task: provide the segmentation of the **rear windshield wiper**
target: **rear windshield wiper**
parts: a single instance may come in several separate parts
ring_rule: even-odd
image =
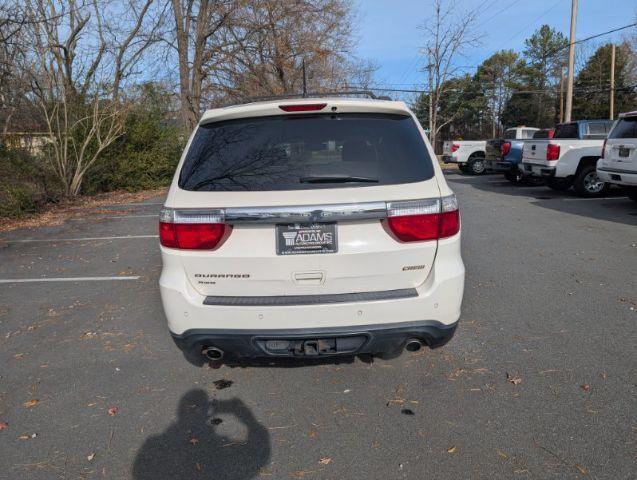
[[[300,183],[377,183],[379,182],[378,178],[369,177],[361,176],[346,176],[336,174],[332,175],[321,175],[300,177]]]

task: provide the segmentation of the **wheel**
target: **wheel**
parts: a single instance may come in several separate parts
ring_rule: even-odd
[[[597,174],[596,167],[593,165],[589,165],[582,168],[575,177],[573,185],[575,192],[579,195],[585,197],[592,197],[599,196],[607,192],[610,186],[610,185],[600,180]]]
[[[486,167],[484,157],[471,157],[468,162],[468,168],[470,172],[474,175],[481,175],[486,172]]]
[[[634,201],[637,202],[637,187],[625,187],[624,191],[629,198]]]
[[[522,182],[524,177],[521,171],[517,169],[513,170],[511,170],[506,172],[504,175],[506,179],[512,183],[517,184],[523,183]]]
[[[549,178],[547,181],[547,186],[552,189],[556,191],[564,191],[568,190],[571,186],[571,182],[564,178]]]

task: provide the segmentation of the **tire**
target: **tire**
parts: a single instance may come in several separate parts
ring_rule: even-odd
[[[637,202],[637,187],[625,187],[624,191],[628,197],[629,198],[634,201]]]
[[[579,196],[586,197],[594,197],[603,195],[609,190],[610,186],[608,183],[602,182],[598,178],[595,165],[589,165],[583,167],[576,175],[573,184],[574,190]]]
[[[513,170],[512,170],[505,172],[504,176],[508,181],[514,184],[520,184],[522,183],[524,179],[523,175],[521,171],[517,169]]]
[[[477,156],[469,159],[468,164],[468,168],[470,172],[474,175],[483,175],[486,171],[485,158]]]
[[[548,187],[556,191],[566,191],[571,187],[572,183],[568,179],[562,178],[549,178],[546,183]]]

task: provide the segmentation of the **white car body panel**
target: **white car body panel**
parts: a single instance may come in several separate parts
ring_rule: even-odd
[[[447,163],[456,163],[460,164],[467,163],[469,159],[472,155],[481,154],[484,156],[486,147],[486,140],[481,141],[445,141],[443,144],[443,157]],[[456,143],[459,147],[456,151],[452,152],[450,147]]]
[[[409,243],[400,243],[384,230],[379,219],[338,222],[338,253],[329,254],[280,256],[274,249],[274,225],[236,225],[223,245],[215,250],[183,250],[161,247],[163,266],[159,282],[162,300],[170,331],[175,335],[198,329],[230,329],[237,330],[294,329],[382,324],[429,320],[450,326],[459,320],[464,284],[464,267],[460,253],[460,232],[446,239]],[[166,208],[184,209],[331,205],[335,204],[439,198],[453,194],[446,182],[438,162],[432,161],[434,177],[420,182],[389,185],[280,191],[186,191],[179,187],[177,173],[174,178],[165,203]],[[206,111],[199,124],[248,117],[282,115],[279,105],[325,102],[327,111],[335,106],[339,113],[397,113],[410,115],[417,126],[431,158],[436,157],[417,119],[402,102],[311,98],[258,103]],[[204,305],[205,296],[277,296],[333,294],[393,290],[415,287],[418,296],[404,299],[314,305],[257,307]],[[197,273],[249,274],[249,278],[218,278],[208,283]],[[194,132],[176,170],[180,172]],[[413,270],[404,268],[415,265],[423,267]]]
[[[597,164],[597,171],[598,175],[603,181],[614,184],[632,187],[637,186],[637,138],[613,138],[613,132],[611,131],[604,147],[604,157],[599,160]],[[620,119],[628,117],[633,118],[637,117],[637,112],[630,112],[625,114],[620,115]],[[629,154],[626,156],[620,155],[620,150]]]
[[[585,157],[600,157],[603,140],[552,139],[539,139],[537,140],[528,140],[524,142],[522,163],[531,165],[533,174],[540,175],[542,168],[555,168],[555,177],[562,178],[568,177],[576,174],[581,159]],[[546,160],[547,147],[549,143],[560,147],[560,154],[558,160]]]

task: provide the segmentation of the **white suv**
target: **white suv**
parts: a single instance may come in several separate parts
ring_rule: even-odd
[[[609,134],[602,148],[602,157],[597,163],[597,174],[601,181],[623,186],[627,194],[632,200],[637,201],[637,111],[621,114]]]
[[[401,102],[361,99],[308,98],[254,103],[206,111],[189,141],[180,162],[160,217],[160,238],[163,267],[160,280],[162,302],[173,339],[191,361],[219,360],[225,355],[242,357],[321,356],[364,353],[393,355],[403,350],[442,346],[453,336],[460,313],[465,271],[460,252],[460,220],[457,201],[444,178],[433,151],[413,113]]]

